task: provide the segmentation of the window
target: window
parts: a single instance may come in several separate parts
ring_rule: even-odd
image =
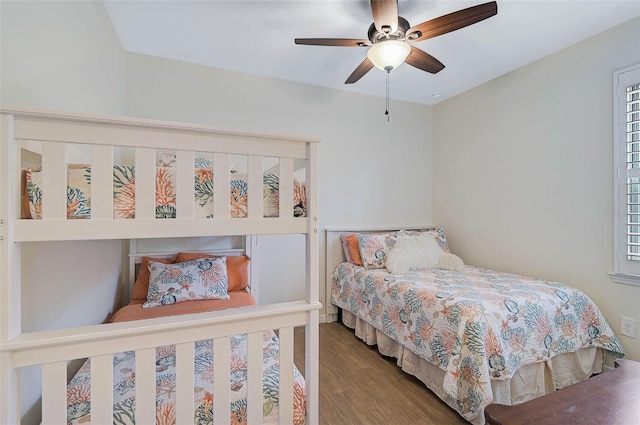
[[[616,282],[629,284],[640,285],[640,64],[614,73],[614,196],[615,200],[614,215],[614,242],[615,268],[612,278]]]

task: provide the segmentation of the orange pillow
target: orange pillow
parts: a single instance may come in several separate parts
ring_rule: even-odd
[[[351,254],[353,259],[353,263],[359,266],[363,265],[362,259],[360,254],[359,245],[358,241],[357,234],[352,234],[347,236],[347,240]]]
[[[227,256],[226,265],[227,263],[228,288],[228,292],[243,290],[249,285],[248,268],[250,259],[245,255],[240,256]],[[204,258],[216,257],[217,256],[205,253],[178,253],[176,257],[176,263]]]
[[[21,174],[22,194],[22,218],[32,219],[30,208],[30,204],[29,197],[27,179],[27,173],[32,172],[29,170],[23,170]]]
[[[137,300],[146,301],[148,292],[150,275],[149,266],[149,262],[152,261],[168,264],[176,262],[177,254],[169,258],[155,258],[143,256],[138,276],[134,285],[131,296],[132,300]]]

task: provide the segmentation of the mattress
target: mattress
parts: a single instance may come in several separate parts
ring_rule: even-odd
[[[585,294],[567,285],[467,266],[464,272],[429,270],[396,275],[389,274],[385,269],[369,269],[342,262],[333,273],[332,303],[347,311],[399,345],[386,355],[409,359],[407,364],[429,364],[439,371],[433,390],[465,419],[472,421],[481,415],[485,406],[495,401],[494,384],[504,381],[516,382],[517,372],[530,365],[549,362],[562,355],[600,349],[611,358],[623,356],[623,349],[599,310]],[[597,363],[594,371],[591,367],[573,376],[570,372],[565,382],[557,382],[558,386],[584,379],[597,370]],[[515,399],[510,396],[507,404],[518,403],[517,393]],[[406,365],[405,370],[420,367]],[[596,354],[590,354],[594,365]]]
[[[118,322],[237,307],[255,305],[253,297],[245,291],[229,292],[230,300],[189,301],[171,305],[143,309],[140,302],[133,302],[116,313],[111,320]],[[194,413],[195,425],[213,424],[213,340],[195,341],[194,358]],[[114,399],[113,424],[133,424],[135,415],[135,352],[130,351],[114,354]],[[169,345],[156,348],[156,421],[160,424],[175,424],[175,346]],[[230,338],[231,353],[230,390],[230,424],[246,424],[247,390],[247,335],[235,335]],[[264,424],[278,424],[279,339],[272,330],[263,333],[263,406]],[[89,358],[67,385],[67,414],[68,424],[79,425],[90,421],[91,366]],[[306,408],[304,378],[294,366],[294,424],[304,424]]]
[[[67,169],[67,219],[86,219],[91,217],[91,166],[82,164],[68,164]],[[113,217],[123,219],[135,217],[135,167],[130,165],[113,165],[113,200],[114,206]],[[194,174],[194,205],[196,218],[213,218],[213,170],[210,164],[200,158],[195,161]],[[156,218],[176,218],[176,166],[157,166],[156,171]],[[42,170],[38,168],[28,168],[24,174],[24,197],[23,214],[25,218],[42,219]],[[248,190],[247,175],[242,173],[232,173],[230,181],[230,216],[236,218],[248,217]],[[272,173],[263,173],[263,211],[265,217],[277,217],[279,213],[279,176]],[[294,179],[294,199],[292,208],[294,217],[306,216],[307,205],[304,184]]]

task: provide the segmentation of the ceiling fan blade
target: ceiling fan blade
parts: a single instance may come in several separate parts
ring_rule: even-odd
[[[422,70],[430,73],[435,74],[444,69],[445,65],[438,60],[434,57],[427,53],[422,50],[412,46],[411,51],[409,55],[405,60],[406,63],[412,66]]]
[[[424,22],[409,29],[406,33],[411,41],[420,41],[439,36],[465,27],[481,21],[497,14],[497,3],[494,1],[486,3],[464,9]],[[420,32],[419,36],[415,37],[416,32]]]
[[[377,30],[382,33],[394,33],[398,28],[398,13],[397,0],[371,0],[371,6],[374,23]]]
[[[367,57],[352,73],[345,82],[345,84],[352,84],[356,82],[375,66],[373,64]]]
[[[328,46],[356,47],[360,47],[372,45],[370,41],[366,39],[352,39],[330,38],[295,38],[295,44],[307,45]]]

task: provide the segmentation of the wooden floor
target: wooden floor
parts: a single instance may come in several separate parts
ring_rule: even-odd
[[[370,347],[356,337],[352,330],[339,323],[320,324],[320,387],[319,391],[320,425],[419,425],[456,425],[469,423],[464,420],[415,378],[403,372],[396,364],[395,360],[381,355],[375,346]],[[296,328],[295,333],[295,342],[296,346],[295,361],[300,370],[304,372],[304,328]]]

